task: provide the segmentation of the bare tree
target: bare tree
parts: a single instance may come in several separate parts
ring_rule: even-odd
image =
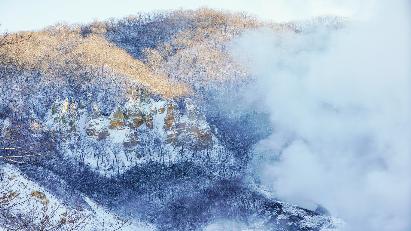
[[[29,39],[31,37],[30,33],[27,38],[27,36],[23,36],[22,34],[14,33],[13,34],[6,31],[4,34],[1,34],[0,32],[0,48],[5,47],[3,46],[19,43],[25,40],[25,39]],[[0,26],[1,28],[1,23]]]

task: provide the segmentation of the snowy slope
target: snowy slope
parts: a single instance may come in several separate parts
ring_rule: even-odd
[[[45,224],[58,230],[286,230],[333,230],[341,223],[338,219],[281,202],[249,184],[245,177],[250,160],[251,146],[269,134],[264,115],[257,114],[252,108],[236,108],[236,100],[248,100],[242,96],[241,87],[253,81],[246,69],[233,60],[229,51],[230,42],[243,32],[264,27],[277,33],[303,33],[317,28],[336,29],[341,22],[334,18],[298,24],[264,23],[243,14],[225,13],[208,9],[201,9],[196,11],[178,11],[155,15],[143,15],[118,20],[75,26],[60,25],[30,34],[22,33],[19,46],[11,41],[6,50],[0,47],[0,55],[5,58],[0,60],[0,148],[14,148],[10,150],[0,149],[0,230],[14,228],[38,231]],[[219,105],[220,101],[233,102],[232,109]]]

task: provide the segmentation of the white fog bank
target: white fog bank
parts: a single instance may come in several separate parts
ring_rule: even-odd
[[[269,110],[274,133],[267,139],[260,142],[255,149],[254,175],[264,187],[269,188],[278,198],[310,208],[315,204],[319,204],[326,208],[334,216],[342,218],[346,223],[344,230],[353,231],[406,231],[411,230],[411,79],[411,70],[410,7],[406,1],[381,1],[376,10],[368,21],[351,21],[347,27],[338,31],[319,31],[307,34],[278,35],[268,30],[253,31],[246,33],[233,44],[233,55],[246,64],[257,79],[257,83],[250,92],[250,96]]]

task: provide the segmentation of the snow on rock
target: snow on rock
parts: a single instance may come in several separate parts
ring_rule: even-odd
[[[80,204],[76,205],[68,205],[35,182],[29,179],[15,166],[8,164],[4,164],[0,166],[0,230],[20,230],[24,227],[33,230],[40,230],[44,227],[48,229],[55,228],[58,230],[83,230],[87,231],[98,230],[120,230],[124,231],[133,230],[155,230],[154,226],[141,222],[129,221],[118,216],[106,210],[95,202],[84,196],[87,205]]]
[[[79,107],[79,103],[70,100],[56,101],[47,114],[45,122],[47,129],[61,136],[59,143],[60,152],[71,161],[83,163],[99,174],[109,177],[119,175],[138,165],[143,165],[150,162],[159,162],[163,164],[171,164],[187,160],[199,163],[216,160],[223,155],[230,155],[212,132],[204,116],[197,109],[191,99],[187,98],[180,105],[172,100],[156,99],[148,96],[130,99],[112,111],[110,115],[104,115],[100,113],[97,104],[93,104],[92,112]],[[227,158],[226,164],[233,164],[231,158]],[[196,158],[190,158],[195,154]]]

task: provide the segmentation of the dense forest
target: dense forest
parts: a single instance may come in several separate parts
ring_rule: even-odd
[[[202,230],[209,224],[222,219],[234,219],[257,229],[270,230],[313,230],[332,229],[338,222],[321,208],[314,211],[303,209],[267,196],[246,177],[251,148],[257,141],[272,134],[267,114],[239,107],[227,110],[225,104],[236,105],[243,97],[241,89],[253,83],[253,77],[247,68],[234,60],[230,52],[232,41],[244,32],[265,28],[278,34],[309,33],[317,28],[333,30],[342,27],[342,20],[337,18],[320,18],[305,22],[280,24],[260,21],[246,14],[224,12],[207,9],[192,11],[175,11],[164,13],[142,14],[117,20],[100,21],[84,25],[54,25],[42,30],[2,34],[0,42],[0,230]]]

